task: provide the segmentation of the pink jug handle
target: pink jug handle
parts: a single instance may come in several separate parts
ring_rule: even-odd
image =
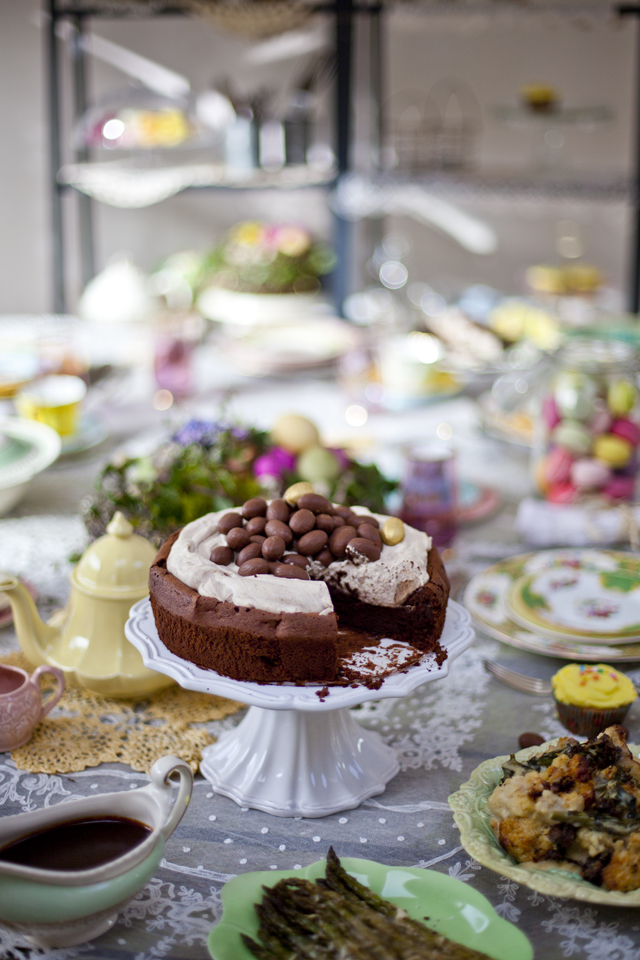
[[[57,667],[46,665],[40,665],[34,672],[31,677],[31,681],[39,690],[39,680],[42,675],[49,674],[53,676],[57,681],[57,689],[47,700],[42,702],[42,710],[40,719],[43,719],[59,701],[65,689],[65,679],[63,671]]]

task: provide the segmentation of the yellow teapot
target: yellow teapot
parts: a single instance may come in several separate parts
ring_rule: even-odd
[[[132,604],[148,595],[148,574],[156,551],[148,541],[133,533],[133,526],[118,511],[107,527],[107,533],[88,547],[71,575],[71,594],[66,608],[54,613],[47,623],[43,622],[28,591],[15,577],[0,573],[0,590],[6,593],[11,604],[17,636],[25,656],[35,665],[46,664],[60,667],[64,672],[66,681],[102,695],[114,697],[142,697],[173,684],[171,679],[144,666],[140,653],[125,637],[124,628]]]

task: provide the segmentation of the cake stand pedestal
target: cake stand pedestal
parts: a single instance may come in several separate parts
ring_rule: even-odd
[[[348,708],[369,700],[405,696],[423,683],[445,677],[453,660],[472,644],[474,635],[467,611],[450,600],[441,645],[447,649],[447,658],[440,667],[429,653],[417,665],[386,678],[378,690],[363,686],[336,687],[280,685],[235,681],[177,657],[168,650],[158,637],[149,599],[135,603],[125,628],[126,636],[141,653],[145,666],[169,675],[183,687],[235,699],[251,706],[242,722],[204,750],[200,768],[216,792],[235,800],[238,804],[283,817],[321,817],[358,806],[363,800],[383,792],[387,783],[400,769],[395,751],[386,746],[379,735],[358,725]]]

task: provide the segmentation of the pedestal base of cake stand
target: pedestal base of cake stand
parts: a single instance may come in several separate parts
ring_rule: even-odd
[[[124,630],[128,640],[140,651],[145,666],[168,675],[185,688],[237,700],[251,708],[239,725],[221,736],[216,744],[204,749],[200,769],[216,791],[242,805],[283,817],[318,817],[353,808],[366,799],[383,792],[388,781],[400,770],[395,752],[383,743],[379,735],[360,726],[348,709],[371,700],[405,696],[425,683],[446,677],[453,661],[473,643],[474,635],[468,612],[450,600],[440,644],[448,657],[438,664],[434,654],[426,654],[418,664],[388,676],[378,685],[355,684],[344,686],[265,684],[230,679],[181,658],[169,651],[159,639],[149,599],[134,604]]]
[[[232,799],[242,806],[258,809],[276,816],[316,818],[356,807],[365,799],[383,792],[387,783],[400,770],[396,752],[385,745],[379,735],[363,728],[352,717],[347,708],[314,713],[294,710],[273,710],[252,706],[238,727],[222,735],[216,744],[204,749],[200,769],[216,792]]]

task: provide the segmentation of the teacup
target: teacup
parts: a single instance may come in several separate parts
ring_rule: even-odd
[[[15,398],[15,404],[20,416],[43,423],[53,428],[62,437],[70,437],[76,434],[79,428],[82,403],[86,394],[86,385],[81,378],[67,375],[51,375],[35,381],[21,391]]]
[[[65,682],[63,671],[56,667],[45,665],[39,666],[30,677],[23,669],[0,664],[0,752],[9,751],[21,746],[29,740],[36,725],[46,716],[59,700],[64,690]],[[39,683],[41,675],[51,674],[57,681],[57,690],[44,702]]]

